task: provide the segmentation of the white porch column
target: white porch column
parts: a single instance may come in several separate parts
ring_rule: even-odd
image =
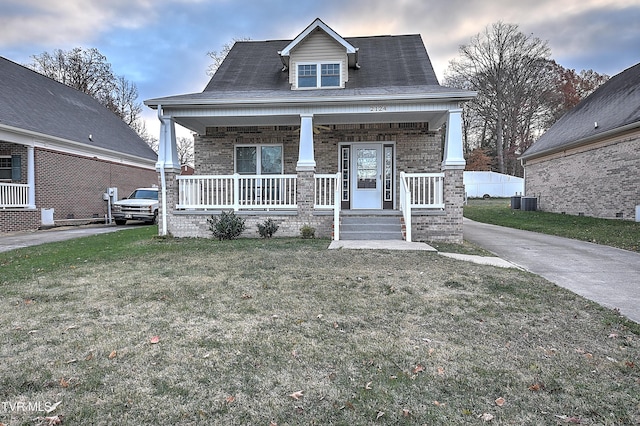
[[[180,167],[177,151],[176,137],[175,132],[175,123],[172,117],[159,114],[159,118],[161,122],[158,151],[158,160],[156,164],[156,169],[159,170],[160,168],[169,169],[175,169],[179,171]]]
[[[27,146],[27,172],[28,194],[28,209],[36,209],[35,196],[35,163],[34,146]]]
[[[161,225],[159,228],[159,234],[164,237],[168,232],[168,210],[169,206],[175,207],[178,196],[175,176],[179,174],[181,166],[178,159],[175,131],[175,123],[172,117],[163,115],[162,107],[158,104],[158,117],[161,123],[159,139],[158,160],[156,164],[156,170],[160,173],[161,183]],[[169,178],[167,180],[167,173]]]
[[[296,169],[298,171],[315,171],[316,163],[314,157],[313,125],[313,114],[301,114],[300,140],[299,145],[299,156]]]
[[[449,169],[464,169],[466,162],[464,158],[463,151],[462,124],[462,109],[458,108],[449,110],[446,128],[446,135],[443,162],[442,163],[442,170]]]

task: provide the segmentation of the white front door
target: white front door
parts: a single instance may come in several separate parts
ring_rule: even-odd
[[[352,209],[382,209],[382,144],[354,144],[352,150],[352,174],[351,178],[352,186]]]

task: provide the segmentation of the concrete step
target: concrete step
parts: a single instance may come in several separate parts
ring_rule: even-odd
[[[396,216],[342,216],[341,220],[340,239],[343,240],[402,240],[402,230],[400,217]]]

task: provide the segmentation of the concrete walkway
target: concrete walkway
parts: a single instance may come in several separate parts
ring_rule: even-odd
[[[54,228],[46,230],[41,230],[29,232],[20,232],[1,234],[0,239],[0,252],[51,242],[62,241],[80,237],[118,231],[123,229],[127,229],[130,226],[124,226],[118,227],[111,225],[84,225],[80,226],[74,226]]]
[[[640,253],[633,252],[576,240],[475,222],[464,218],[464,239],[478,245],[492,252],[498,256],[569,290],[609,308],[616,308],[629,319],[640,323]]]

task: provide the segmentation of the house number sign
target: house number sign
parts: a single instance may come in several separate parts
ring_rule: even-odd
[[[383,112],[387,111],[387,107],[383,105],[376,105],[374,106],[370,106],[370,112]]]

